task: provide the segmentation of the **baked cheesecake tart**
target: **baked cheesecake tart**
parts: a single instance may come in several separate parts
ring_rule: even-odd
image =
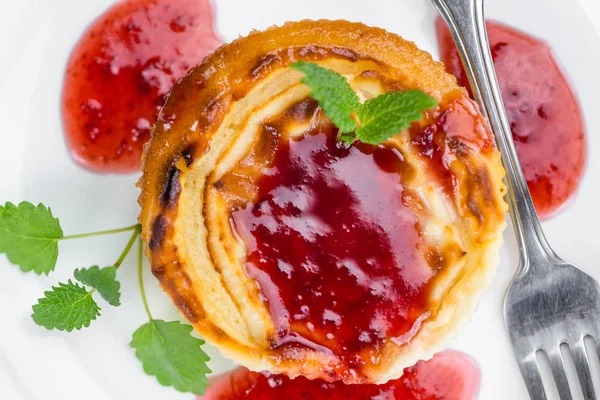
[[[175,85],[159,117],[146,148],[140,185],[141,223],[152,271],[183,315],[203,337],[226,356],[251,369],[349,383],[381,383],[400,376],[403,369],[440,351],[470,316],[495,273],[507,206],[504,201],[503,170],[486,122],[463,88],[430,55],[394,34],[357,23],[324,20],[295,22],[248,35],[218,49]],[[357,141],[350,146],[337,140],[337,129],[310,95],[311,89],[301,82],[303,74],[289,65],[298,61],[312,62],[344,75],[363,102],[386,92],[419,89],[439,102],[408,128],[378,146]]]

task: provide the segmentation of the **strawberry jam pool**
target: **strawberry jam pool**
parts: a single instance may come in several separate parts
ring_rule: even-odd
[[[73,50],[67,66],[63,90],[62,107],[65,134],[72,158],[80,165],[92,171],[102,173],[131,173],[139,170],[143,144],[147,142],[153,124],[169,90],[176,81],[187,73],[188,69],[200,63],[205,56],[220,44],[220,40],[214,32],[212,4],[207,0],[124,0],[116,3],[89,27]]]
[[[211,378],[211,384],[202,400],[278,400],[282,399],[293,400],[323,399],[338,400],[475,400],[479,386],[480,372],[475,363],[468,357],[463,354],[451,351],[446,351],[436,355],[432,360],[418,362],[415,366],[406,369],[402,377],[382,385],[365,384],[361,385],[345,385],[339,382],[329,383],[318,380],[309,380],[303,377],[291,379],[286,376],[252,372],[242,368],[223,375]]]
[[[416,216],[405,204],[410,192],[403,187],[401,176],[408,173],[401,154],[393,148],[357,143],[348,147],[336,140],[335,132],[318,132],[280,143],[272,164],[258,181],[258,200],[232,213],[232,219],[237,232],[248,247],[246,265],[247,273],[259,283],[278,331],[273,347],[302,345],[321,346],[334,352],[351,368],[359,367],[366,361],[377,363],[376,354],[361,354],[363,346],[383,345],[387,337],[400,345],[410,340],[427,314],[426,294],[428,283],[435,274],[418,250],[421,241]]]
[[[549,218],[571,199],[578,187],[584,170],[586,154],[586,143],[583,120],[577,99],[566,77],[556,61],[549,45],[543,41],[501,23],[487,21],[487,28],[493,60],[517,152],[537,211],[541,218]],[[456,48],[448,30],[442,20],[438,19],[437,30],[441,56],[447,70],[458,78],[459,84],[470,88]]]

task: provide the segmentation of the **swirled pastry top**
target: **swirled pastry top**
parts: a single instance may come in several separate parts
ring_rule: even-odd
[[[441,349],[472,312],[496,267],[506,208],[499,155],[481,114],[454,78],[415,45],[385,31],[343,21],[302,21],[253,33],[217,50],[174,87],[154,129],[146,153],[140,182],[143,234],[154,275],[195,329],[228,356],[249,368],[350,383],[387,381],[402,374],[403,369]],[[379,146],[356,143],[350,147],[336,141],[337,130],[309,95],[311,90],[300,82],[303,74],[288,66],[299,60],[314,62],[343,74],[363,100],[390,91],[420,89],[439,100],[439,106],[426,112],[422,120]]]

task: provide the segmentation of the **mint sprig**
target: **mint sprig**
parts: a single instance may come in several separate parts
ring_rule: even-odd
[[[162,385],[171,386],[180,391],[202,395],[209,384],[207,374],[211,372],[207,365],[209,358],[201,347],[205,342],[192,335],[193,327],[176,321],[168,322],[152,318],[147,302],[142,277],[142,262],[143,256],[140,224],[124,228],[68,236],[64,235],[58,219],[53,216],[51,210],[43,204],[35,206],[28,202],[22,202],[17,206],[11,203],[0,206],[0,253],[5,253],[11,263],[18,265],[23,272],[49,273],[55,269],[58,256],[58,244],[60,240],[77,239],[126,232],[132,232],[129,239],[118,259],[112,266],[75,269],[74,274],[75,282],[70,279],[65,283],[59,283],[45,293],[32,308],[32,318],[35,323],[45,328],[69,332],[87,327],[100,316],[101,309],[94,298],[96,291],[109,305],[120,306],[120,284],[116,278],[116,273],[135,243],[139,241],[138,268],[141,296],[149,318],[133,335],[131,345],[147,374],[155,376]]]
[[[361,103],[358,97],[347,80],[341,74],[313,63],[298,62],[291,65],[292,68],[299,70],[305,74],[301,81],[312,89],[310,94],[319,104],[323,111],[339,129],[339,139],[349,144],[357,140],[365,143],[376,144],[384,142],[409,127],[411,123],[421,120],[424,111],[438,104],[436,99],[419,90],[413,90],[397,92],[389,92]]]

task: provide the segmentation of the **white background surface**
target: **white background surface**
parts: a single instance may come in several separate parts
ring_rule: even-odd
[[[59,108],[59,98],[65,64],[71,48],[89,22],[111,4],[112,0],[0,0],[0,202],[27,200],[50,205],[68,234],[126,226],[134,222],[138,212],[134,183],[138,176],[98,176],[80,169],[70,160],[63,142]],[[119,271],[123,295],[121,308],[103,307],[103,315],[88,329],[73,333],[49,332],[35,325],[30,318],[31,306],[51,284],[71,278],[73,269],[94,264],[111,265],[127,239],[126,235],[61,243],[58,268],[49,278],[22,274],[0,255],[0,400],[70,399],[104,400],[157,399],[164,400],[193,398],[160,386],[152,377],[147,377],[128,346],[132,332],[146,320],[138,293],[132,256]],[[488,15],[550,41],[579,95],[588,129],[589,157],[587,171],[578,195],[569,207],[544,225],[547,235],[559,254],[579,264],[600,280],[599,200],[600,150],[600,3],[596,0],[580,0],[582,4],[566,0],[487,0]],[[420,47],[438,55],[433,24],[435,13],[426,0],[306,0],[298,2],[275,0],[216,0],[217,28],[225,42],[251,31],[287,21],[308,18],[341,18],[383,27],[416,42]],[[482,370],[481,400],[527,399],[527,395],[511,351],[502,317],[502,297],[517,264],[514,239],[509,227],[496,280],[470,323],[450,347],[464,351],[476,359]],[[177,318],[177,313],[148,273],[147,284],[154,316],[166,319]],[[211,367],[217,372],[232,366],[211,349]]]

